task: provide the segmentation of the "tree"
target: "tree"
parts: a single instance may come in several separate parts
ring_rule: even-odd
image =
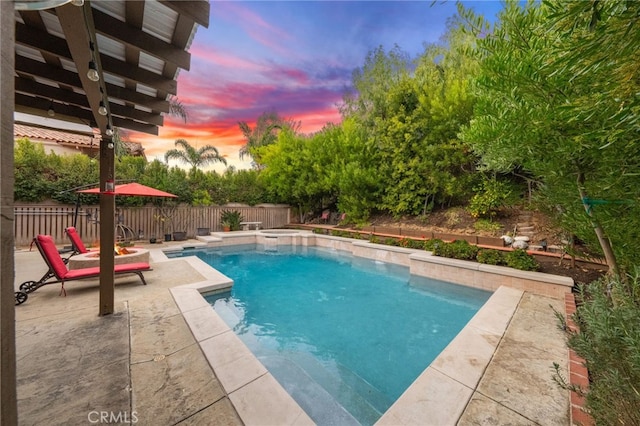
[[[373,143],[379,154],[379,174],[383,190],[378,206],[396,215],[427,213],[435,204],[442,205],[465,200],[474,177],[474,159],[467,145],[461,142],[457,136],[461,126],[468,123],[472,115],[474,99],[469,90],[472,74],[477,67],[476,62],[465,52],[469,39],[452,23],[442,45],[427,45],[424,54],[415,61],[397,47],[389,52],[379,48],[369,53],[362,68],[353,73],[353,85],[357,93],[345,96],[342,116],[354,119],[362,129],[368,129],[365,138]]]
[[[175,96],[171,96],[169,99],[169,115],[174,117],[181,118],[186,124],[188,117],[188,112],[186,108],[182,102]]]
[[[289,203],[297,207],[301,220],[306,213],[322,208],[325,193],[324,188],[325,179],[321,173],[328,173],[318,168],[311,151],[308,137],[297,135],[290,129],[284,129],[278,135],[278,142],[257,148],[256,152],[262,160],[264,167],[260,174],[260,179],[272,194],[275,199]]]
[[[476,87],[478,99],[474,119],[462,135],[480,157],[482,168],[502,172],[521,167],[539,182],[546,206],[557,212],[560,223],[588,244],[591,249],[604,255],[612,273],[618,273],[618,258],[627,266],[640,261],[640,220],[636,189],[640,186],[640,147],[634,142],[638,131],[637,112],[640,86],[637,49],[631,48],[640,42],[637,31],[632,30],[640,8],[635,2],[543,2],[542,6],[531,2],[523,8],[510,2],[500,15],[500,20],[490,32],[483,32],[477,43],[477,52],[481,65]],[[478,25],[482,23],[467,11],[462,11],[469,21]]]
[[[248,157],[252,157],[255,168],[260,168],[262,164],[257,148],[275,143],[277,139],[277,131],[286,127],[296,133],[300,130],[301,123],[292,119],[281,118],[276,111],[269,111],[263,113],[257,120],[255,128],[252,129],[246,122],[242,121],[238,123],[240,129],[246,141],[245,145],[241,148],[239,154],[241,159]]]
[[[169,162],[169,159],[174,159],[189,164],[194,169],[208,165],[213,163],[220,162],[226,165],[227,164],[226,159],[219,155],[218,149],[211,145],[206,145],[198,149],[189,144],[190,143],[183,139],[177,139],[174,144],[178,148],[169,150],[165,154],[165,161]]]
[[[329,125],[313,137],[320,139],[326,139],[323,148],[327,155],[331,155],[331,160],[326,168],[329,172],[328,181],[336,195],[338,210],[346,215],[349,221],[359,222],[368,219],[372,211],[378,208],[384,180],[380,172],[381,166],[381,156],[374,140],[368,136],[368,132],[352,119],[347,118],[339,125]]]

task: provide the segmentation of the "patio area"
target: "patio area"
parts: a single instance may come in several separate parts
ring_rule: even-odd
[[[26,303],[16,308],[16,331],[19,424],[89,424],[103,418],[119,424],[134,423],[143,425],[196,424],[251,424],[272,425],[309,423],[306,415],[284,419],[280,416],[281,407],[259,399],[249,401],[260,411],[273,414],[257,418],[238,415],[247,407],[234,406],[234,396],[227,392],[210,365],[169,289],[177,286],[207,282],[208,273],[187,259],[167,259],[159,249],[170,245],[142,245],[150,251],[153,271],[145,273],[148,285],[144,287],[136,276],[116,278],[116,312],[112,315],[98,317],[98,280],[69,283],[66,297],[59,296],[59,285],[44,286],[30,295]],[[402,418],[386,418],[386,424],[555,424],[569,424],[569,394],[552,381],[552,364],[557,361],[566,372],[567,349],[550,305],[560,312],[564,310],[564,301],[522,292],[517,298],[515,311],[507,313],[506,331],[498,337],[476,332],[457,352],[465,354],[468,365],[461,365],[459,369],[472,368],[475,355],[490,358],[488,366],[480,371],[479,381],[470,384],[448,373],[446,367],[435,362],[429,375],[440,375],[455,387],[436,389],[440,393],[449,393],[453,402],[459,398],[458,392],[466,393],[468,401],[459,412],[445,407],[428,417],[411,409],[401,410]],[[47,270],[37,251],[18,250],[15,254],[16,287],[23,281],[36,279]],[[476,353],[479,337],[491,340],[496,349],[489,353]],[[491,327],[491,318],[481,318],[474,328]],[[496,305],[494,314],[505,316]],[[428,398],[430,389],[422,396]]]

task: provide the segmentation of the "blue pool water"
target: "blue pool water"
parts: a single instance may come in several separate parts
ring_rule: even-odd
[[[313,248],[290,248],[284,252],[281,246],[278,252],[261,250],[253,245],[211,250],[187,250],[181,255],[196,255],[235,281],[231,291],[208,296],[208,300],[219,314],[317,424],[373,424],[391,405],[457,334],[490,296],[489,292],[409,275],[408,268],[378,263],[339,252]]]

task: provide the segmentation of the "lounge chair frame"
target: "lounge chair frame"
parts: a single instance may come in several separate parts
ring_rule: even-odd
[[[33,241],[46,263],[49,269],[38,281],[27,281],[21,284],[19,288],[21,293],[27,294],[32,292],[45,285],[61,283],[61,289],[60,294],[66,295],[66,291],[64,287],[64,282],[100,277],[100,267],[92,267],[73,270],[69,270],[65,262],[56,249],[53,239],[50,235],[38,235]],[[152,270],[149,264],[141,262],[139,263],[123,264],[114,266],[114,271],[115,275],[134,274],[138,275],[144,285],[147,284],[142,272]],[[18,303],[19,296],[16,291],[16,304],[24,303],[25,299]],[[24,297],[20,295],[21,300]]]

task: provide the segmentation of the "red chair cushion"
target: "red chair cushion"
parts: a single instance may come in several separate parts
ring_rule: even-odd
[[[84,254],[82,253],[87,253],[88,251],[82,241],[77,232],[75,227],[69,227],[65,230],[70,239],[71,239],[72,243],[78,251],[79,253]]]
[[[52,237],[49,235],[38,235],[37,237],[38,243],[42,250],[43,254],[46,258],[49,264],[53,271],[56,275],[58,279],[62,279],[67,274],[68,270],[56,247]]]
[[[88,268],[84,268],[72,270],[69,270],[64,277],[65,280],[88,278],[99,276],[100,272],[100,267],[90,267]],[[151,269],[149,263],[139,262],[138,263],[122,264],[114,266],[114,272],[117,274],[122,273],[142,271]]]

